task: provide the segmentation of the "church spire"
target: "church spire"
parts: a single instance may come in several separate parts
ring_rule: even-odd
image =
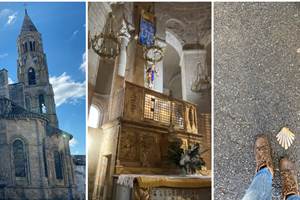
[[[27,32],[38,32],[36,28],[28,14],[26,7],[25,10],[25,14],[21,30],[21,34]]]

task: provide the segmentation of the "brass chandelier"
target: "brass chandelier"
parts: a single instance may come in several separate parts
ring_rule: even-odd
[[[119,55],[119,51],[120,45],[117,37],[115,33],[113,28],[114,22],[114,18],[112,14],[113,13],[109,13],[109,16],[103,32],[97,35],[97,33],[91,40],[92,47],[96,54],[98,54],[101,58],[110,59],[114,59]]]

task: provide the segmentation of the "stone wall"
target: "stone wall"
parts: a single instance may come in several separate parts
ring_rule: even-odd
[[[71,170],[73,170],[69,159],[69,150],[67,146],[69,139],[66,139],[61,136],[57,136],[48,137],[46,131],[46,122],[43,120],[32,118],[7,119],[1,118],[0,123],[1,130],[0,133],[0,150],[2,157],[1,161],[3,162],[0,166],[0,182],[5,185],[4,189],[0,189],[4,194],[6,200],[9,196],[9,199],[35,199],[39,200],[50,199],[66,199],[68,195],[68,188],[71,184],[72,190],[74,186],[74,180]],[[21,139],[25,145],[25,153],[27,161],[26,168],[26,177],[22,178],[22,179],[15,177],[13,157],[12,156],[12,143],[17,139]],[[53,154],[54,150],[60,150],[63,154],[63,181],[58,181],[55,177],[55,171]],[[48,177],[46,177],[44,156],[43,151],[43,145],[46,145],[46,158],[48,173]]]
[[[92,198],[94,200],[103,198],[106,199],[110,199],[112,196],[112,186],[113,182],[112,175],[115,173],[116,157],[118,143],[119,127],[120,126],[118,121],[114,121],[104,125],[102,128],[103,129],[101,147],[99,153],[99,160],[98,158],[96,177],[94,186],[94,190]],[[91,198],[89,195],[89,199]]]

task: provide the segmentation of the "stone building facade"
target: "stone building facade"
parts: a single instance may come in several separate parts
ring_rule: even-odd
[[[75,176],[76,184],[76,196],[77,200],[85,200],[86,182],[86,156],[84,155],[74,155],[72,156],[73,160],[73,163]]]
[[[6,69],[0,69],[0,152],[1,156],[0,173],[0,200],[13,199],[32,199],[40,200],[51,199],[75,199],[75,181],[73,169],[72,159],[69,146],[69,141],[73,136],[59,129],[56,113],[53,89],[49,81],[49,77],[46,56],[43,49],[43,45],[41,35],[31,20],[26,10],[22,27],[17,41],[18,55],[17,63],[18,71],[18,83],[8,84],[8,73]]]

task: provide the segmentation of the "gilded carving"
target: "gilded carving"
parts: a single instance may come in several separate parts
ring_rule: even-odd
[[[140,144],[140,161],[142,166],[145,167],[153,167],[160,159],[161,154],[159,148],[157,148],[158,146],[155,136],[141,135]]]
[[[129,83],[126,84],[125,103],[125,107],[124,118],[136,121],[140,121],[142,114],[142,97],[143,93],[142,92],[143,90],[138,87],[134,86]]]
[[[196,110],[194,106],[189,105],[187,106],[186,107],[186,126],[187,132],[193,133],[197,133],[198,129],[197,131],[197,121]]]
[[[150,190],[149,188],[145,188],[135,187],[134,194],[134,200],[150,200]]]
[[[137,156],[137,138],[135,133],[130,132],[126,132],[124,131],[121,138],[120,156],[121,159],[129,161],[133,161],[136,160]]]

